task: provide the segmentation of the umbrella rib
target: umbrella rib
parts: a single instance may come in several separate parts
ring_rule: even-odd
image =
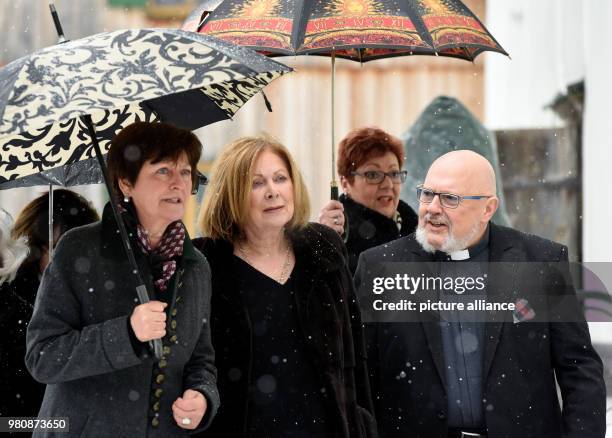
[[[464,7],[464,12],[473,18],[482,28],[487,35],[497,46],[501,51],[501,53],[509,57],[511,56],[503,49],[503,48],[488,30],[477,16],[468,8],[463,5]]]
[[[421,16],[417,11],[411,1],[405,1],[404,3],[406,7],[409,12],[409,16],[411,20],[415,27],[415,29],[424,43],[428,45],[436,54],[437,52],[433,40]]]
[[[293,49],[294,54],[298,54],[299,49],[302,45],[304,41],[307,23],[310,17],[310,13],[312,9],[312,3],[314,2],[303,0],[295,0],[295,8],[301,12],[294,18],[291,39],[290,43]]]

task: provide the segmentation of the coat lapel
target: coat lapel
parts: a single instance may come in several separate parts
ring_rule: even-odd
[[[487,294],[489,298],[499,298],[499,301],[508,301],[509,297],[515,296],[518,285],[518,264],[522,259],[522,252],[514,246],[503,229],[491,224],[489,251],[489,260]],[[508,312],[488,312],[487,317],[487,323],[485,327],[485,359],[483,373],[485,380],[488,375],[499,341],[504,324],[512,323],[512,314]]]
[[[294,268],[292,275],[296,278],[297,299],[299,305],[306,306],[310,296],[320,277],[324,276],[331,272],[341,269],[344,260],[342,254],[338,252],[334,245],[330,242],[315,228],[308,225],[305,229],[296,231],[290,234],[290,238],[296,259],[296,266],[300,266],[299,270]]]
[[[103,234],[101,253],[102,258],[112,261],[120,260],[125,261],[124,266],[129,266],[127,256],[116,221],[112,213],[110,203],[107,203],[104,209],[102,217],[102,236]],[[135,238],[131,236],[130,231],[127,232],[130,237],[129,245],[131,245],[140,274],[148,292],[151,293],[154,289],[150,267],[146,259],[139,248]],[[126,275],[125,280],[133,283],[134,289],[137,285],[138,281],[136,275]]]
[[[439,313],[419,313],[420,323],[422,328],[437,371],[444,386],[446,386],[445,365],[443,354],[443,346],[441,334]],[[412,247],[411,251],[416,261],[421,265],[426,276],[437,276],[439,273],[438,264],[434,259],[433,254],[428,253],[421,248],[414,240],[411,240]]]
[[[292,232],[290,236],[296,260],[296,264],[292,274],[295,287],[294,301],[301,331],[305,339],[314,339],[308,344],[320,364],[328,363],[325,359],[329,357],[330,352],[323,348],[326,343],[323,338],[327,336],[339,336],[340,330],[338,327],[338,333],[331,334],[322,332],[319,324],[321,317],[317,310],[321,308],[322,303],[330,303],[334,301],[333,297],[325,295],[329,285],[322,283],[329,279],[328,275],[341,269],[345,261],[342,254],[338,250],[321,232],[311,225],[309,225],[303,229]]]
[[[434,363],[444,387],[446,387],[446,380],[444,368],[443,346],[439,321],[439,317],[432,314],[421,314],[421,324],[424,331],[428,346],[433,358]]]

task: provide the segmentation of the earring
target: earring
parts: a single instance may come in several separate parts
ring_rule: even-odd
[[[124,195],[123,201],[126,203],[129,203],[130,199],[127,195]]]

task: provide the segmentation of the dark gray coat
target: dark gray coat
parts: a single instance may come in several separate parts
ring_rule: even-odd
[[[210,268],[204,257],[193,247],[189,238],[185,240],[183,257],[167,291],[168,329],[163,341],[166,351],[166,364],[160,369],[146,348],[134,346],[128,329],[129,317],[137,302],[134,282],[113,218],[106,212],[101,222],[71,230],[63,236],[41,282],[32,319],[28,328],[26,363],[34,378],[48,385],[38,418],[69,417],[70,433],[56,435],[63,437],[173,437],[186,436],[187,432],[177,426],[172,416],[171,405],[188,388],[204,393],[208,403],[208,410],[198,429],[208,426],[219,405],[209,321],[211,287]],[[134,242],[135,254],[149,292],[153,290],[149,266]],[[38,432],[33,436],[56,436],[52,433]],[[177,324],[174,331],[169,324],[174,318]],[[152,425],[156,412],[157,408],[157,427]],[[156,381],[159,375],[164,375],[162,383]],[[175,308],[177,316],[170,316]]]

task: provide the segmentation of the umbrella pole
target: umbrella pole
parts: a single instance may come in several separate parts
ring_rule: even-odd
[[[335,105],[335,50],[332,49],[331,56],[331,141],[332,163],[331,173],[332,177],[331,184],[331,189],[330,198],[333,200],[338,200],[339,196],[338,185],[335,176]]]
[[[56,30],[58,34],[58,43],[63,43],[67,41],[64,34],[55,6],[52,2],[51,4],[50,2],[49,7]]]
[[[136,289],[139,301],[143,304],[150,301],[147,291],[141,276],[134,255],[124,223],[115,204],[111,189],[106,166],[99,145],[92,120],[90,115],[86,113],[82,118],[88,128],[99,164],[102,171],[103,178],[110,197],[110,203],[121,237],[129,262],[137,279],[138,285]],[[152,345],[156,359],[161,360],[163,355],[161,338],[149,342],[150,346],[152,342]]]
[[[54,251],[54,236],[53,215],[53,209],[54,211],[53,204],[54,204],[53,197],[53,184],[49,182],[49,193],[48,200],[49,204],[48,209],[48,257],[50,261]]]

